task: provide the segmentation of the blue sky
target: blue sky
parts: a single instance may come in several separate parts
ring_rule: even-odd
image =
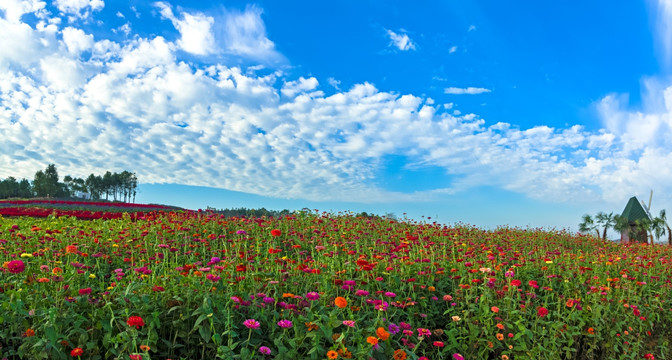
[[[414,219],[430,218],[445,223],[461,222],[488,227],[500,225],[567,228],[576,230],[581,215],[602,210],[620,212],[631,195],[645,200],[654,189],[653,211],[672,208],[672,79],[670,73],[672,46],[672,1],[528,3],[367,1],[321,2],[293,1],[205,1],[3,0],[0,4],[0,132],[0,177],[28,177],[54,162],[62,175],[82,176],[109,171],[136,171],[141,183],[138,201],[165,203],[192,208],[256,207],[405,214]]]

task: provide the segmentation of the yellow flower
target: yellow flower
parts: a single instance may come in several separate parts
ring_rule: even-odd
[[[19,256],[22,258],[31,258],[34,256],[31,254],[27,253],[23,253]]]
[[[89,277],[91,279],[95,279],[96,277],[96,275],[94,274],[90,274]]]

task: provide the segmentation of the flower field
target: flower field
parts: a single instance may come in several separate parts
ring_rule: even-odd
[[[566,232],[501,228],[492,232],[462,225],[452,226],[377,218],[358,218],[348,214],[301,212],[282,218],[227,218],[203,212],[148,211],[139,216],[82,220],[71,216],[25,217],[0,217],[0,358],[55,359],[452,359],[670,359],[669,340],[672,336],[671,249],[663,246],[635,245],[624,246]]]

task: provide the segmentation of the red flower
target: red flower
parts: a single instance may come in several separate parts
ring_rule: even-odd
[[[282,234],[280,230],[278,229],[273,229],[272,231],[271,229],[271,234],[273,237],[277,237],[281,235]]]
[[[14,260],[7,263],[7,269],[8,269],[10,273],[19,274],[17,273],[22,273],[25,269],[25,265],[22,260]]]
[[[82,295],[91,294],[92,290],[91,288],[85,288],[83,289],[79,289],[79,295]]]
[[[142,355],[138,354],[134,355],[129,355],[130,360],[141,360],[143,359]]]
[[[519,280],[512,280],[510,284],[513,286],[516,286],[517,287],[521,285],[521,281]]]
[[[541,317],[545,317],[549,312],[546,308],[542,307],[539,307],[537,311],[538,316]]]
[[[76,348],[74,348],[70,353],[71,356],[73,357],[77,357],[83,355],[83,349],[78,347]]]
[[[138,329],[142,326],[146,325],[145,324],[143,319],[139,316],[131,316],[127,321],[128,326],[132,327],[136,327]]]

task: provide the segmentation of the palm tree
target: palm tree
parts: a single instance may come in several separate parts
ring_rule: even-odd
[[[659,215],[652,220],[654,224],[652,229],[655,234],[657,239],[658,239],[666,233],[667,233],[668,237],[668,245],[672,245],[672,230],[667,222],[665,209],[662,209]]]
[[[579,231],[583,233],[588,233],[594,231],[596,231],[597,237],[599,240],[600,236],[599,229],[598,227],[591,216],[585,213],[582,217],[582,221],[579,225]]]
[[[614,224],[614,216],[613,212],[608,214],[607,214],[603,212],[599,212],[596,216],[596,223],[597,227],[603,227],[602,240],[606,240],[607,232],[607,230],[611,228]]]

